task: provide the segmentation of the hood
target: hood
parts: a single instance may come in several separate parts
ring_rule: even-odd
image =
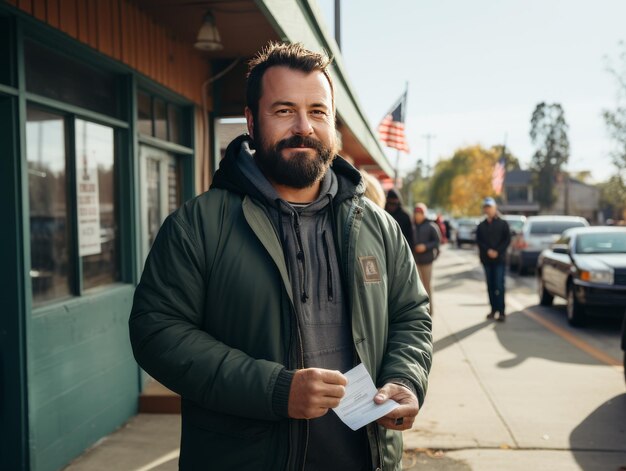
[[[618,253],[609,253],[605,254],[574,254],[573,257],[578,268],[589,271],[596,270],[605,270],[609,268],[614,269],[626,269],[626,254]]]
[[[248,156],[253,157],[254,153],[254,142],[249,135],[243,134],[232,141],[227,148],[225,156],[220,163],[219,168],[215,174],[210,188],[223,189],[236,193],[242,196],[248,196],[266,204],[270,190],[263,185],[253,183],[244,171],[239,163],[240,159]],[[336,205],[347,199],[363,195],[365,187],[359,171],[337,154],[331,166],[336,178],[337,190],[333,201]]]

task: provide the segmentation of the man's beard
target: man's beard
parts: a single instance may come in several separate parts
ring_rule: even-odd
[[[257,125],[256,134],[261,137],[256,142],[256,148],[255,159],[261,170],[273,183],[299,189],[308,188],[325,175],[335,155],[335,150],[326,146],[319,140],[309,137],[296,135],[279,141],[273,145],[265,142]],[[286,148],[299,148],[303,146],[308,147],[301,152],[296,152],[287,159],[282,156],[281,151]],[[311,149],[316,154],[311,157]]]

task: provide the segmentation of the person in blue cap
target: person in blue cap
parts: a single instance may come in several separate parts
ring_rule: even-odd
[[[499,217],[496,201],[491,197],[486,197],[483,202],[483,211],[487,217],[477,226],[476,239],[479,250],[480,260],[484,268],[491,310],[487,317],[489,319],[495,319],[501,322],[505,321],[505,260],[507,248],[510,243],[510,230],[507,222]]]

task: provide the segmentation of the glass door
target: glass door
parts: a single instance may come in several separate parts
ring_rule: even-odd
[[[142,228],[142,256],[145,260],[162,224],[167,216],[180,206],[181,196],[180,171],[178,160],[174,155],[166,151],[145,145],[140,145],[140,152],[141,215]]]

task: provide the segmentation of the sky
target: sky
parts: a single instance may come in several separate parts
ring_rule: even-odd
[[[411,154],[401,157],[401,173],[414,169],[419,158],[433,165],[441,158],[450,158],[457,148],[478,143],[487,147],[505,142],[510,151],[519,158],[523,168],[527,167],[535,150],[529,136],[530,118],[536,105],[541,102],[562,104],[569,127],[570,157],[567,168],[570,172],[591,171],[594,182],[604,181],[615,172],[609,154],[613,147],[602,118],[602,110],[616,107],[617,84],[607,70],[607,60],[617,61],[620,40],[626,41],[626,1],[620,0],[385,0],[341,0],[342,54],[349,81],[373,130],[403,92],[407,81],[409,86],[406,125]],[[334,30],[334,0],[316,0],[331,36]],[[394,166],[396,151],[387,148],[388,161]],[[430,141],[430,156],[427,149],[426,134],[435,135]]]

